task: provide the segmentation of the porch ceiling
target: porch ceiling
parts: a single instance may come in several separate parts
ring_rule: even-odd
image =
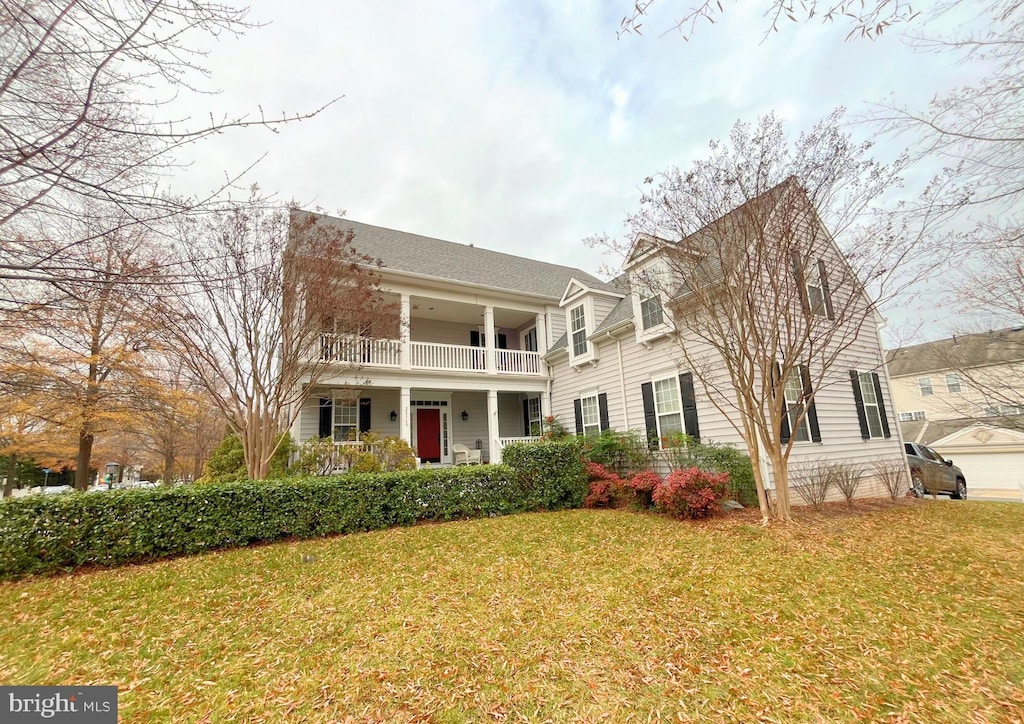
[[[440,299],[412,296],[410,299],[412,319],[428,319],[472,325],[484,326],[484,305],[476,305]],[[528,312],[499,308],[495,307],[495,326],[505,328],[517,328],[535,319],[535,315]]]

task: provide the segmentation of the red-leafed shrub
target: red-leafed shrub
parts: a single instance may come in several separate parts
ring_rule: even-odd
[[[625,482],[614,473],[601,464],[590,462],[586,462],[586,469],[589,481],[589,492],[584,502],[584,506],[590,508],[614,506],[622,497]]]
[[[698,518],[710,516],[716,510],[727,490],[729,479],[729,473],[712,473],[693,467],[673,471],[653,491],[652,498],[658,509],[678,517]]]
[[[639,507],[648,508],[652,505],[652,497],[654,490],[662,483],[660,478],[655,472],[647,470],[636,474],[625,483],[628,489],[632,491],[634,497],[634,501]]]

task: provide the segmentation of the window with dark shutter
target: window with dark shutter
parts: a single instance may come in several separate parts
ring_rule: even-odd
[[[696,403],[695,392],[692,373],[684,373],[679,376],[679,383],[685,433],[696,440],[700,440],[700,434]]]

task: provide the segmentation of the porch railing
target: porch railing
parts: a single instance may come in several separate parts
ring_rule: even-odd
[[[486,371],[486,364],[485,349],[480,347],[414,341],[410,342],[411,366],[417,368],[458,371]]]
[[[320,339],[320,360],[372,367],[400,368],[402,364],[402,341],[394,339],[378,339],[331,333],[324,333]],[[408,342],[410,368],[462,372],[487,372],[487,349],[482,347],[418,341]],[[506,374],[539,375],[544,373],[540,354],[532,351],[495,349],[495,372]]]
[[[541,374],[541,361],[539,353],[528,351],[497,349],[496,354],[496,366],[498,372],[521,374]]]
[[[399,367],[401,362],[401,344],[399,340],[369,338],[326,333],[321,338],[321,358],[330,361],[374,366]]]
[[[498,440],[499,449],[503,450],[507,445],[515,443],[530,443],[539,442],[542,438],[539,436],[524,436],[522,437],[499,437]]]

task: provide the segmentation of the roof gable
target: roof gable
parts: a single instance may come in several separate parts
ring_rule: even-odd
[[[571,277],[559,301],[559,305],[563,306],[579,299],[588,294],[593,294],[620,299],[626,295],[617,288],[615,284],[600,282],[595,283],[575,277]]]

